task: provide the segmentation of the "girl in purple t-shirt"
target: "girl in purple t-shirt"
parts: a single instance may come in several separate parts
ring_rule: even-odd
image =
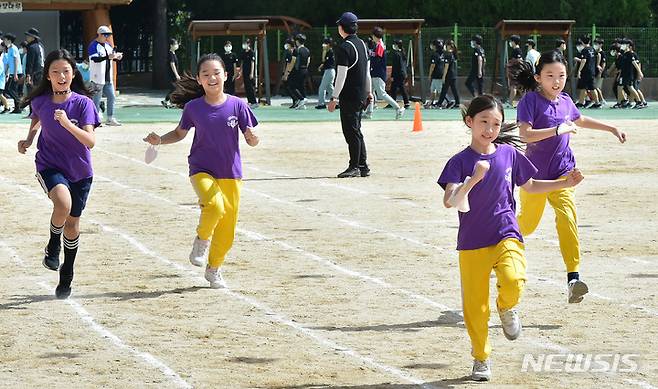
[[[472,378],[479,381],[491,379],[491,372],[488,358],[491,352],[488,336],[489,304],[489,280],[492,270],[496,272],[498,293],[497,308],[502,324],[504,334],[510,341],[515,339],[521,334],[521,322],[514,308],[518,303],[526,282],[523,239],[516,222],[514,192],[515,186],[520,186],[530,193],[548,192],[574,186],[581,182],[583,177],[577,169],[570,172],[565,180],[533,180],[532,176],[538,171],[523,153],[510,145],[519,147],[520,143],[517,137],[510,135],[515,126],[504,125],[504,113],[502,103],[490,95],[481,95],[472,100],[470,104],[462,113],[465,124],[472,130],[471,145],[451,158],[446,165],[438,180],[439,185],[445,189],[444,204],[447,208],[455,207],[459,208],[459,219],[458,244],[464,321],[472,344],[472,355],[474,359]]]
[[[71,293],[74,262],[77,254],[80,231],[79,223],[91,186],[93,174],[90,149],[95,145],[95,136],[94,129],[100,125],[100,118],[90,97],[91,93],[85,86],[84,81],[77,69],[75,60],[66,50],[60,49],[52,52],[46,57],[44,66],[45,74],[40,84],[23,100],[21,109],[29,104],[32,110],[30,127],[27,138],[18,142],[18,149],[23,155],[31,145],[41,126],[41,131],[37,145],[36,162],[37,178],[53,203],[53,211],[50,222],[50,238],[45,250],[43,265],[50,270],[59,271],[59,282],[55,291],[57,298],[67,298]],[[64,261],[60,268],[60,256],[62,230],[64,237]]]
[[[249,106],[241,99],[224,93],[224,85],[227,75],[223,61],[217,54],[208,54],[201,57],[197,66],[197,78],[187,75],[177,82],[176,90],[171,94],[171,102],[183,109],[182,119],[176,129],[162,136],[151,132],[144,140],[152,145],[171,144],[184,139],[191,128],[195,128],[194,138],[188,158],[190,180],[199,200],[201,211],[197,232],[189,258],[191,263],[197,266],[203,266],[207,262],[205,277],[213,289],[226,287],[219,269],[234,241],[239,206],[242,172],[239,144],[239,133],[243,134],[246,141],[250,146],[256,146],[260,140],[252,130],[258,123]]]
[[[571,133],[576,133],[576,126],[608,131],[618,138],[621,143],[626,142],[626,134],[615,127],[581,115],[569,95],[563,92],[567,78],[566,60],[559,51],[549,51],[542,54],[534,72],[529,64],[521,61],[512,68],[510,74],[527,92],[518,104],[517,111],[517,120],[522,138],[527,144],[526,155],[539,171],[532,178],[553,180],[562,178],[576,166],[574,155],[569,145]],[[580,252],[574,192],[572,188],[565,188],[547,193],[533,194],[521,189],[521,207],[518,217],[518,221],[522,235],[529,235],[536,229],[541,219],[547,201],[554,208],[556,216],[556,224],[562,256],[567,270],[568,303],[580,303],[588,290],[587,285],[579,279]]]

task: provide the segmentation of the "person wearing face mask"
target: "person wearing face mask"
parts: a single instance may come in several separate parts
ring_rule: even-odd
[[[578,39],[576,48],[579,53],[575,59],[576,65],[576,77],[578,81],[577,89],[579,90],[579,98],[576,106],[579,108],[588,108],[596,109],[601,108],[601,104],[595,91],[594,81],[596,70],[596,54],[593,48],[590,46],[591,38],[584,36]],[[593,103],[591,105],[585,102],[585,98],[589,95]]]
[[[566,42],[564,39],[560,38],[557,38],[555,42],[555,50],[556,50],[563,54],[566,50]]]
[[[621,43],[622,58],[621,61],[621,72],[620,83],[628,93],[629,97],[635,101],[634,109],[644,108],[645,104],[642,97],[638,92],[636,82],[644,77],[640,65],[638,56],[634,53],[634,43],[629,39],[624,39]],[[629,103],[623,107],[626,108],[630,107],[630,103]]]
[[[308,76],[308,67],[311,60],[309,48],[305,47],[306,37],[305,35],[300,33],[296,35],[294,39],[296,48],[295,52],[295,56],[292,62],[291,62],[295,70],[289,77],[290,92],[291,91],[294,99],[297,103],[294,107],[295,109],[302,110],[306,109],[305,81]]]
[[[293,39],[289,38],[285,41],[284,48],[285,53],[284,58],[284,63],[285,61],[284,71],[282,75],[282,80],[285,89],[287,93],[292,99],[292,103],[289,108],[293,109],[297,107],[297,102],[291,86],[289,80],[292,75],[294,80],[294,64],[296,60],[296,51]]]
[[[608,74],[615,79],[612,86],[613,95],[617,98],[617,103],[610,108],[614,109],[621,108],[628,103],[624,89],[621,85],[620,81],[621,77],[621,62],[622,58],[621,47],[621,38],[616,38],[611,46],[609,54],[614,59],[611,65],[608,69]]]
[[[539,59],[541,55],[539,51],[536,50],[536,42],[532,39],[528,39],[526,42],[526,54],[525,61],[531,65],[533,72],[534,72]]]
[[[508,100],[506,104],[506,107],[511,109],[514,108],[514,101],[516,96],[518,92],[519,85],[511,76],[508,69],[515,67],[519,62],[523,61],[522,50],[521,52],[520,43],[521,39],[519,35],[511,35],[508,40],[509,51],[508,54],[507,71],[507,75],[509,94]]]
[[[19,50],[14,43],[16,38],[15,34],[9,33],[5,33],[3,36],[4,43],[7,48],[6,58],[7,64],[6,75],[7,79],[6,86],[6,92],[9,97],[14,100],[14,110],[10,113],[19,114],[23,112],[20,106],[19,80],[22,78],[23,72]]]
[[[481,47],[483,39],[481,35],[474,35],[471,39],[470,45],[473,50],[473,53],[471,59],[471,69],[468,77],[466,81],[466,85],[472,96],[476,97],[483,94],[484,76],[484,69],[486,61],[484,49]],[[472,84],[475,83],[477,87],[477,95],[475,92],[476,90]]]
[[[252,43],[251,39],[247,39],[242,45],[243,51],[241,55],[241,75],[236,78],[242,77],[247,98],[251,108],[253,109],[259,107],[255,94],[255,55],[251,47]]]
[[[436,39],[430,44],[431,56],[428,74],[430,75],[430,96],[425,105],[426,109],[437,107],[434,100],[438,97],[442,89],[443,85],[444,61],[443,63],[444,43],[442,39]]]
[[[106,124],[110,126],[120,126],[121,124],[114,117],[115,91],[114,92],[113,78],[115,67],[115,62],[119,61],[124,57],[122,53],[116,51],[111,43],[112,31],[109,27],[102,25],[97,30],[97,37],[90,44],[88,48],[88,55],[90,63],[91,84],[94,91],[93,99],[97,109],[100,113],[101,102],[102,96],[105,95],[107,99],[107,120]]]
[[[226,41],[224,47],[224,52],[220,54],[220,56],[225,64],[227,76],[224,85],[224,92],[235,96],[235,80],[237,76],[237,65],[239,60],[236,54],[232,52],[232,45],[231,41]]]
[[[406,54],[403,48],[403,43],[401,39],[395,39],[393,42],[393,50],[392,73],[391,71],[392,79],[390,94],[393,100],[397,100],[397,92],[400,91],[402,95],[405,109],[409,109],[409,98],[405,88],[405,83],[407,76],[407,70],[408,66]]]
[[[7,62],[6,47],[4,42],[0,42],[0,103],[4,108],[0,113],[0,114],[4,114],[11,111],[9,107],[9,104],[5,96],[4,97],[6,82],[6,75],[5,70],[7,66]],[[0,31],[0,36],[4,35]]]
[[[335,63],[335,59],[333,49],[333,39],[330,37],[324,37],[322,47],[323,48],[322,55],[322,62],[318,68],[318,72],[323,72],[323,75],[318,94],[318,105],[314,108],[319,109],[326,109],[325,99],[332,96],[334,87],[333,86],[336,74]]]
[[[386,63],[386,49],[383,40],[384,32],[383,28],[377,26],[372,29],[373,48],[370,54],[370,71],[373,93],[377,99],[382,99],[387,102],[390,106],[396,109],[396,114],[395,119],[397,120],[401,118],[405,112],[405,108],[400,106],[385,90],[387,74]],[[364,118],[368,119],[372,118],[375,105],[374,98],[367,108]]]
[[[606,56],[603,50],[604,40],[601,38],[596,38],[594,41],[593,47],[596,57],[596,70],[594,82],[595,92],[597,94],[599,101],[602,105],[607,104],[603,96],[602,89],[603,79],[605,75],[606,63]]]
[[[181,78],[178,72],[178,59],[175,52],[179,47],[179,43],[176,39],[172,38],[169,42],[169,48],[167,64],[167,72],[171,87],[165,98],[161,103],[165,108],[171,108],[170,99],[171,95],[174,91],[176,87],[176,82],[181,79]]]

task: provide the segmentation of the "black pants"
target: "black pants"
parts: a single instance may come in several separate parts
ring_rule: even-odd
[[[5,88],[6,95],[11,98],[14,102],[15,111],[21,110],[20,107],[20,99],[21,101],[20,92],[20,86],[17,81],[14,81],[13,75],[10,75]],[[22,75],[18,75],[19,79],[23,76]]]
[[[349,154],[350,158],[349,163],[349,168],[367,168],[367,156],[365,143],[363,135],[361,131],[361,123],[362,113],[364,106],[364,102],[354,101],[350,101],[340,100],[340,115],[342,130],[346,141],[348,145]]]
[[[175,91],[176,87],[176,80],[174,79],[175,80],[170,79],[170,87],[167,94],[166,93],[165,100],[167,102],[169,102],[171,98],[171,94]]]
[[[475,90],[476,90],[473,85],[473,83],[475,83],[477,87],[478,95],[483,95],[484,78],[478,78],[476,73],[471,72],[468,77],[465,84],[468,89],[472,95],[473,96],[475,97]]]
[[[397,93],[399,89],[403,98],[404,103],[405,107],[409,105],[409,99],[408,95],[404,86],[405,78],[403,77],[397,78],[393,77],[392,81],[390,93],[391,97],[395,100],[397,100]]]
[[[306,98],[304,83],[308,74],[308,69],[298,69],[289,75],[288,82],[289,89],[294,101],[302,100]]]
[[[245,77],[243,81],[244,81],[245,92],[248,100],[249,104],[256,104],[257,102],[255,95],[255,81],[256,80]]]
[[[460,103],[459,95],[457,90],[456,83],[456,79],[446,79],[442,87],[438,103],[440,106],[445,98],[447,102],[448,101],[446,97],[447,96],[448,88],[450,88],[452,92],[455,102],[456,105],[459,105]]]
[[[234,74],[232,73],[227,73],[227,78],[224,84],[224,92],[233,95],[235,95],[235,83],[234,78],[233,80]]]

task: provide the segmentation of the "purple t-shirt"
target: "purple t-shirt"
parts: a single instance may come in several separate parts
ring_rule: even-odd
[[[54,112],[58,109],[64,110],[71,121],[80,128],[86,125],[91,125],[95,128],[100,125],[100,118],[93,102],[90,98],[73,92],[69,98],[63,103],[54,103],[51,95],[43,95],[35,97],[31,102],[32,118],[38,118],[41,124],[41,130],[37,145],[38,150],[35,159],[37,172],[47,169],[55,169],[59,171],[71,182],[76,182],[93,176],[92,162],[90,149],[78,140],[54,119]]]
[[[487,155],[480,154],[468,147],[451,158],[447,163],[438,180],[438,184],[445,189],[448,183],[462,183],[467,176],[472,176],[475,165],[479,160],[487,160],[490,164],[490,168],[483,179],[475,185],[469,194],[470,211],[465,213],[459,212],[459,226],[457,250],[472,250],[492,246],[507,238],[515,238],[523,242],[516,218],[516,206],[513,194],[515,186],[522,186],[538,171],[529,160],[519,151],[508,145],[498,145],[494,153]]]
[[[184,130],[195,128],[194,138],[188,158],[190,176],[199,173],[207,173],[217,179],[242,179],[242,168],[239,145],[239,131],[244,132],[248,128],[254,128],[258,123],[252,111],[243,100],[228,94],[225,103],[214,106],[208,104],[203,96],[190,101],[185,105],[179,126]]]
[[[538,92],[532,91],[525,94],[517,106],[517,122],[529,123],[534,129],[542,129],[555,127],[567,121],[576,121],[581,115],[569,95],[563,92],[558,96],[557,101],[550,101]],[[544,180],[553,180],[565,175],[575,167],[575,158],[569,145],[570,139],[570,133],[545,139],[541,141],[527,144],[526,155],[537,168],[539,172],[532,178]]]

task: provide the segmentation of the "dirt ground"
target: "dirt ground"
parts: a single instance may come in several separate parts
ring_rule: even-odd
[[[349,388],[476,387],[468,378],[471,366],[470,345],[462,319],[456,245],[457,214],[441,205],[442,192],[435,182],[447,159],[467,145],[471,137],[459,122],[427,122],[422,133],[410,133],[410,123],[379,122],[363,124],[373,176],[340,180],[333,177],[347,166],[347,150],[338,123],[265,123],[258,127],[262,144],[253,149],[242,143],[245,176],[237,240],[223,268],[229,290],[211,290],[187,259],[198,216],[195,196],[187,178],[187,157],[192,134],[180,144],[160,147],[158,159],[150,166],[141,163],[146,148],[140,139],[151,130],[162,132],[173,128],[173,124],[125,125],[119,128],[100,127],[93,153],[95,173],[93,189],[82,220],[82,234],[72,298],[66,302],[53,299],[57,275],[41,266],[51,207],[34,176],[34,146],[25,157],[16,153],[16,142],[27,134],[27,125],[2,125],[0,189],[0,256],[4,270],[0,276],[0,382],[8,387],[94,387],[303,388]],[[617,121],[617,125],[629,133],[629,142],[621,146],[611,134],[582,129],[572,140],[578,163],[586,178],[576,191],[583,258],[581,272],[591,291],[582,304],[566,304],[566,275],[557,244],[552,212],[549,208],[536,234],[527,238],[528,282],[520,310],[525,332],[514,343],[504,339],[495,308],[495,282],[492,278],[491,357],[494,377],[489,387],[545,388],[550,387],[650,388],[658,384],[658,237],[658,121]],[[522,370],[523,355],[548,353],[639,354],[639,367],[637,372],[538,373]]]

